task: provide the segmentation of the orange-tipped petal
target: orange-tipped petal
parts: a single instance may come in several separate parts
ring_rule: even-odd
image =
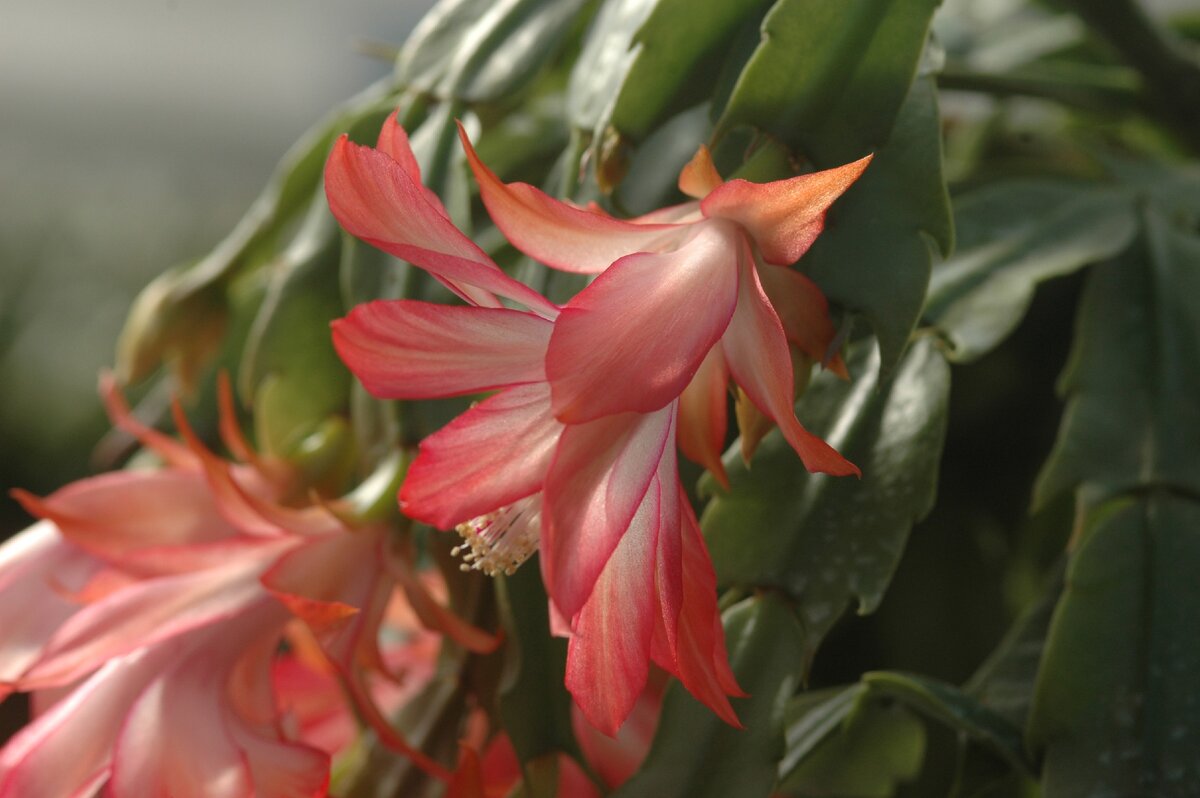
[[[757,244],[767,262],[780,265],[792,264],[803,255],[822,230],[827,209],[865,170],[872,156],[866,156],[860,160],[835,168],[768,183],[760,184],[738,179],[730,181],[713,190],[700,204],[705,216],[732,219],[745,227]]]
[[[441,632],[468,650],[480,654],[492,653],[502,642],[502,635],[492,635],[468,623],[437,602],[424,586],[402,554],[387,558],[392,572],[421,623],[429,630]]]
[[[824,441],[806,430],[795,417],[793,369],[786,336],[779,320],[758,279],[748,257],[742,264],[737,310],[721,343],[732,376],[748,397],[762,412],[774,420],[789,443],[797,451],[808,471],[842,476],[861,472]]]
[[[538,189],[525,183],[504,183],[481,161],[460,123],[460,137],[470,165],[480,187],[481,196],[492,219],[512,244],[527,255],[553,268],[576,273],[601,273],[614,261],[633,252],[652,251],[677,238],[682,228],[672,224],[645,224],[620,220],[553,199]]]
[[[698,199],[702,199],[724,182],[714,165],[708,148],[701,144],[695,155],[681,170],[678,181],[678,186],[681,192],[688,196]]]
[[[789,341],[816,362],[826,362],[836,332],[829,315],[828,301],[817,285],[805,275],[791,268],[764,264],[758,268],[757,273],[763,289],[778,317]]]
[[[144,424],[135,418],[119,389],[115,378],[110,372],[104,371],[100,375],[99,390],[110,419],[114,426],[137,438],[143,445],[159,454],[168,464],[180,468],[194,468],[198,466],[195,458],[188,448],[176,440]]]
[[[728,371],[721,346],[711,349],[694,377],[680,396],[678,445],[686,457],[709,470],[725,490],[729,488],[729,482],[721,458],[727,429]]]

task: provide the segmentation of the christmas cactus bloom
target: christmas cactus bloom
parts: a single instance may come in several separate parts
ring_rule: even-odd
[[[805,253],[822,229],[827,208],[865,171],[871,156],[837,168],[759,185],[741,179],[723,182],[703,146],[681,173],[678,187],[696,200],[628,221],[613,218],[594,208],[581,208],[554,199],[527,183],[504,184],[480,161],[460,127],[462,140],[489,214],[513,245],[529,256],[556,269],[599,276],[568,303],[557,318],[547,354],[546,367],[555,418],[571,425],[622,412],[654,412],[684,394],[680,439],[686,453],[724,480],[719,457],[725,434],[725,386],[731,377],[757,409],[775,423],[810,471],[840,475],[859,474],[858,469],[796,420],[793,366],[789,344],[816,361],[826,361],[833,332],[823,295],[808,278],[788,267]]]
[[[334,323],[334,344],[341,358],[375,396],[399,399],[426,399],[497,391],[422,443],[399,494],[407,515],[443,529],[455,528],[465,537],[465,558],[471,567],[492,574],[511,571],[540,547],[543,578],[554,609],[570,632],[567,685],[590,722],[611,735],[622,724],[645,684],[651,659],[680,678],[687,688],[729,722],[737,722],[727,696],[741,694],[728,666],[715,598],[715,575],[690,507],[679,484],[675,454],[679,402],[644,413],[624,412],[567,427],[555,417],[544,365],[559,309],[505,274],[449,220],[439,201],[419,183],[419,172],[403,131],[390,117],[374,150],[339,139],[326,167],[326,189],[332,211],[348,231],[436,275],[473,306],[450,307],[408,300],[373,302],[354,309],[346,319]],[[525,308],[502,307],[496,296],[520,303]]]
[[[76,482],[43,499],[17,491],[17,496],[41,521],[0,548],[0,609],[7,633],[0,642],[0,677],[4,691],[31,691],[36,718],[0,751],[0,796],[63,795],[283,796],[323,795],[328,781],[329,755],[291,735],[271,667],[286,639],[296,651],[306,639],[345,685],[359,715],[383,728],[380,735],[443,779],[450,774],[394,737],[366,690],[365,673],[386,668],[378,647],[378,627],[395,585],[384,554],[385,527],[351,530],[320,504],[293,508],[282,501],[296,489],[282,464],[260,461],[233,430],[228,397],[222,426],[228,448],[251,461],[236,465],[217,458],[197,441],[176,409],[185,444],[139,425],[109,385],[107,395],[113,420],[166,460],[167,468],[112,473]]]

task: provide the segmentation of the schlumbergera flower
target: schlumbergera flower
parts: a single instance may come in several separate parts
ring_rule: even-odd
[[[387,725],[373,699],[367,672],[392,676],[378,647],[378,629],[398,578],[422,616],[436,620],[441,610],[404,562],[388,569],[385,526],[350,529],[323,505],[284,503],[296,489],[284,464],[260,460],[235,429],[229,391],[223,391],[223,432],[227,446],[245,462],[231,465],[201,446],[176,407],[184,444],[137,423],[110,384],[104,388],[113,420],[166,460],[166,468],[111,473],[73,483],[42,499],[17,491],[17,499],[42,520],[0,548],[0,698],[12,691],[32,691],[35,719],[0,751],[0,796],[58,795],[295,796],[324,795],[330,756],[290,728],[298,724],[289,704],[302,698],[289,691],[295,658],[306,651],[309,664],[335,674],[360,715],[370,721],[382,738],[443,779],[450,773],[406,745]],[[460,623],[439,624],[485,649]],[[281,659],[285,639],[292,653]]]
[[[403,510],[419,520],[464,534],[470,566],[489,573],[512,570],[540,547],[542,574],[555,614],[570,631],[566,685],[592,724],[612,734],[627,716],[654,660],[727,721],[737,723],[727,696],[740,694],[726,658],[711,562],[676,471],[675,442],[719,475],[719,448],[725,433],[725,387],[730,373],[756,405],[777,422],[810,468],[841,475],[857,470],[795,419],[789,342],[820,358],[833,337],[824,299],[808,279],[777,264],[798,258],[819,232],[826,207],[860,174],[866,162],[774,184],[721,183],[704,149],[683,172],[681,187],[706,199],[626,222],[556,201],[528,186],[503,184],[485,168],[462,137],[491,213],[517,246],[554,266],[592,273],[613,266],[562,310],[506,275],[453,224],[438,198],[420,184],[420,170],[395,116],[384,123],[376,149],[338,140],[326,167],[326,189],[332,211],[349,233],[427,270],[474,307],[447,307],[405,300],[362,305],[334,327],[334,342],[342,358],[376,396],[421,399],[498,391],[422,443],[399,496]],[[525,306],[508,309],[500,298]]]
[[[727,696],[741,694],[728,664],[716,601],[715,576],[694,515],[679,482],[675,452],[678,401],[648,413],[627,412],[567,426],[554,417],[544,363],[559,308],[506,274],[453,224],[439,199],[421,185],[419,169],[404,132],[392,117],[385,123],[376,148],[360,147],[343,138],[336,143],[326,168],[326,189],[333,212],[350,233],[426,269],[473,306],[454,307],[407,300],[373,302],[359,307],[333,326],[337,352],[373,394],[387,398],[424,399],[497,391],[422,443],[399,494],[402,508],[410,517],[464,534],[471,566],[490,574],[512,570],[540,547],[542,572],[554,613],[570,631],[566,684],[590,722],[611,735],[621,726],[645,684],[652,658],[728,722],[738,722]],[[523,305],[522,310],[503,307],[500,296]]]

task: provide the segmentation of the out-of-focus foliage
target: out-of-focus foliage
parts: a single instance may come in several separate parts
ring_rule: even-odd
[[[649,757],[616,795],[979,796],[1200,795],[1198,643],[1200,547],[1200,146],[1177,105],[1200,95],[1200,63],[1193,44],[1129,0],[1043,4],[970,0],[829,3],[812,0],[701,4],[663,0],[443,1],[399,53],[396,75],[338,110],[297,145],[241,225],[209,255],[149,285],[131,313],[118,364],[127,380],[148,377],[165,361],[180,384],[206,386],[218,366],[235,370],[262,449],[300,462],[342,489],[367,480],[393,487],[412,446],[462,408],[452,403],[377,402],[351,383],[328,347],[327,324],[354,304],[383,296],[452,301],[429,277],[336,231],[324,206],[319,167],[336,133],[368,140],[386,111],[398,106],[427,183],[495,259],[557,300],[583,285],[517,256],[479,210],[455,140],[455,118],[465,123],[499,175],[623,214],[678,200],[674,176],[700,143],[708,143],[724,173],[770,180],[875,154],[866,175],[832,209],[821,237],[797,265],[829,295],[850,380],[819,373],[798,402],[799,418],[863,468],[861,481],[808,474],[778,434],[769,434],[748,464],[730,440],[728,490],[704,477],[694,495],[722,590],[731,663],[751,697],[734,701],[746,730],[729,728],[678,687],[669,688]],[[500,654],[473,656],[447,643],[439,678],[396,721],[449,765],[468,706],[508,732],[532,794],[547,794],[547,761],[580,754],[562,681],[564,645],[554,638],[534,569],[494,585],[460,577],[450,588],[469,618],[497,614],[508,636]],[[408,766],[368,743],[338,776],[348,795],[436,793]],[[1053,451],[1049,433],[1058,412],[1047,377],[1072,349],[1059,389],[1067,405]],[[404,524],[398,540],[443,557],[439,538]],[[374,487],[358,511],[386,516]]]

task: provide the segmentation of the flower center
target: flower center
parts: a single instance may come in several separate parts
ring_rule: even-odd
[[[452,555],[462,554],[463,563],[459,568],[464,571],[477,570],[493,577],[501,573],[510,575],[537,550],[540,537],[541,498],[540,494],[520,500],[496,511],[477,517],[457,526],[456,530],[465,541],[452,550]]]

